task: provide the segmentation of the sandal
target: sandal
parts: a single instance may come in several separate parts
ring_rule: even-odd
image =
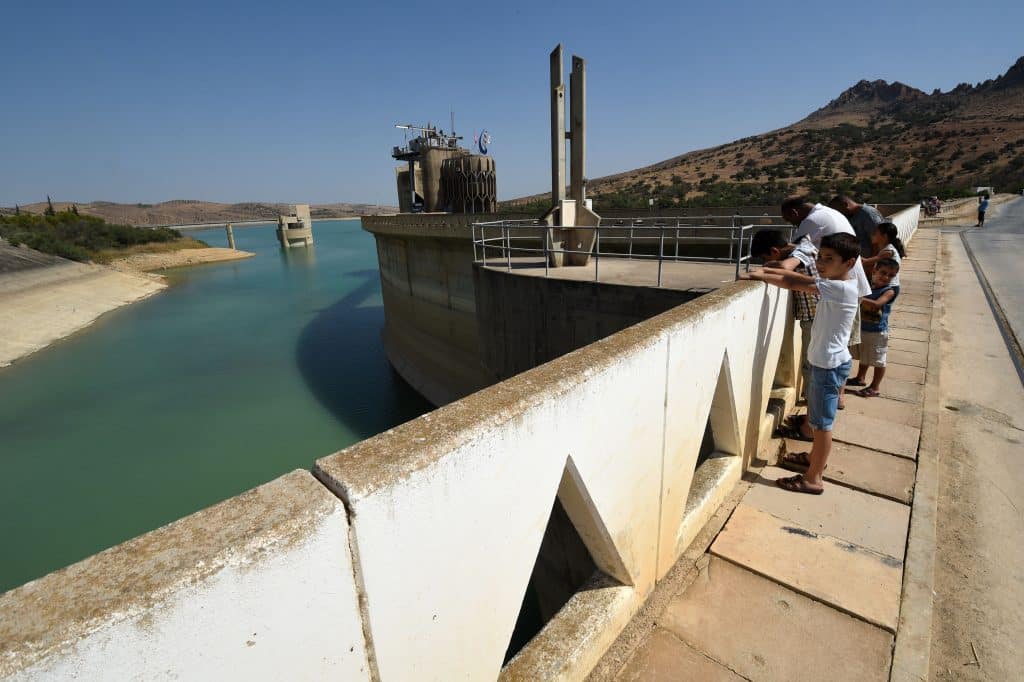
[[[865,398],[878,397],[880,396],[880,392],[874,388],[868,387],[856,392],[856,394],[860,396]]]
[[[788,468],[799,468],[804,469],[810,466],[809,453],[805,452],[786,452],[778,461],[778,465]],[[829,468],[826,463],[825,469]]]
[[[806,482],[802,474],[791,477],[776,479],[776,485],[781,488],[788,491],[793,492],[815,495],[820,495],[824,492],[823,488],[813,488]]]
[[[780,437],[792,440],[796,440],[806,442],[813,442],[813,437],[805,436],[800,430],[799,426],[785,425],[776,430]]]
[[[865,382],[857,378],[847,379],[846,385],[851,386],[863,387],[867,385]]]

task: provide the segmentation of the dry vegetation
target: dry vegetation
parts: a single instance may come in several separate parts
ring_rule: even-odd
[[[786,195],[806,191],[822,197],[842,191],[873,202],[915,201],[932,194],[945,198],[972,193],[975,185],[991,185],[1014,192],[1024,186],[1024,58],[1020,59],[1004,76],[974,86],[963,84],[947,93],[927,93],[899,83],[861,81],[821,109],[792,126],[708,149],[687,153],[644,168],[592,180],[587,191],[601,207],[644,208],[652,197],[658,207],[774,204]],[[548,199],[540,195],[504,203],[505,208],[545,204]]]
[[[174,200],[155,204],[122,204],[107,202],[78,203],[54,201],[52,206],[58,211],[70,210],[73,204],[82,215],[89,215],[101,218],[108,222],[139,226],[164,226],[261,220],[276,221],[279,214],[291,212],[288,204],[250,202],[246,203],[229,204],[190,200]],[[311,206],[311,216],[315,219],[346,218],[379,213],[397,212],[398,208],[368,204],[337,203]],[[24,213],[42,214],[48,207],[47,201],[19,206]]]

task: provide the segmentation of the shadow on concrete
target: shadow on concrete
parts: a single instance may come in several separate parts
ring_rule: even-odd
[[[319,402],[336,418],[360,437],[366,438],[432,410],[433,406],[412,389],[390,366],[380,341],[380,334],[384,320],[383,307],[379,300],[380,286],[377,269],[370,269],[348,274],[362,280],[352,291],[330,306],[321,310],[299,335],[295,355],[296,363],[305,382]]]

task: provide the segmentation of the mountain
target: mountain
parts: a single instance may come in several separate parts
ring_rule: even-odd
[[[1024,187],[1024,56],[1003,75],[974,85],[963,83],[949,91],[926,93],[905,83],[861,80],[809,116],[787,127],[712,148],[682,154],[646,167],[588,181],[588,192],[597,207],[646,208],[651,197],[659,208],[669,209],[674,206],[772,205],[788,194],[809,192],[821,198],[840,192],[873,202],[916,201],[925,195],[956,196],[977,185],[993,185],[999,190],[1017,191]],[[542,206],[547,200],[543,194],[503,203],[504,207]]]
[[[289,204],[255,202],[227,204],[194,200],[172,200],[155,204],[121,204],[101,201],[74,204],[81,213],[101,217],[109,222],[142,226],[179,225],[225,222],[240,222],[258,220],[276,221],[278,215],[290,212]],[[372,214],[398,212],[398,207],[351,203],[335,203],[333,204],[311,205],[311,216],[315,219],[346,218]],[[30,213],[42,213],[47,207],[46,201],[20,206],[21,210]],[[57,211],[71,209],[72,203],[54,201],[53,206]],[[0,209],[0,213],[13,213],[13,209]]]

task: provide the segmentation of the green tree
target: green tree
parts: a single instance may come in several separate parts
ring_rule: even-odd
[[[47,195],[47,202],[48,206],[45,210],[43,215],[52,216],[56,215],[56,214],[49,195]]]

